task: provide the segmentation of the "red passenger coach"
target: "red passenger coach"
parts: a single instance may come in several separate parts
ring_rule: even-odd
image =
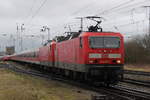
[[[0,61],[8,61],[10,57],[11,56],[8,55],[0,57]]]
[[[10,60],[16,61],[29,63],[34,64],[40,64],[38,56],[39,49],[35,50],[32,50],[28,51],[30,50],[22,52],[17,54],[11,55]]]

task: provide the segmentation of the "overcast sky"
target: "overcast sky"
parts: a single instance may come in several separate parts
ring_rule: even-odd
[[[78,30],[79,20],[75,19],[77,17],[81,17],[93,15],[96,15],[104,17],[105,19],[102,25],[106,31],[117,31],[122,33],[126,35],[141,34],[145,33],[147,32],[148,16],[148,9],[146,10],[147,9],[141,6],[150,6],[150,0],[0,0],[1,1],[0,6],[0,41],[1,39],[0,47],[0,51],[4,50],[5,46],[10,46],[14,44],[16,45],[16,49],[18,52],[20,48],[19,39],[20,39],[18,35],[16,35],[17,31],[17,26],[20,28],[23,23],[25,29],[22,33],[23,39],[23,45],[24,49],[29,49],[39,47],[42,43],[42,35],[45,35],[43,40],[44,42],[47,38],[47,33],[43,33],[39,31],[43,26],[47,25],[50,29],[51,33],[51,38],[57,35],[63,34],[63,33],[68,30],[63,28],[67,25],[70,25],[72,28],[72,30]],[[34,35],[36,37],[31,37],[30,35]],[[7,34],[6,36],[3,34]]]

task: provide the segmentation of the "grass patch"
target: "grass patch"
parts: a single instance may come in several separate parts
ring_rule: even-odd
[[[92,92],[83,90],[78,88],[76,88],[72,86],[54,81],[47,80],[42,78],[31,77],[27,75],[19,74],[6,69],[0,68],[0,100],[90,100],[91,93],[92,94],[93,94]],[[79,90],[83,92],[79,93],[78,92]]]

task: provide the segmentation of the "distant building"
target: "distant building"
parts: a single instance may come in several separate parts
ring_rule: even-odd
[[[7,54],[3,51],[1,51],[0,54],[0,56],[3,56]]]
[[[11,47],[6,47],[6,53],[7,55],[11,55],[15,53],[15,47],[13,46],[9,46]]]

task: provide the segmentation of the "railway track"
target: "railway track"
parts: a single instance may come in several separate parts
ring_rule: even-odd
[[[74,86],[78,86],[78,87],[93,91],[98,92],[96,93],[102,94],[106,96],[106,100],[150,100],[150,93],[147,93],[142,91],[130,89],[122,86],[112,86],[108,88],[108,87],[93,86],[85,84],[86,83],[76,82],[73,80],[69,80],[65,78],[60,77],[56,75],[55,74],[52,78],[51,75],[49,73],[45,72],[44,73],[36,70],[29,70],[31,71],[24,70],[12,65],[8,64],[7,65],[6,63],[5,68],[12,70],[16,72],[30,75],[38,77],[47,78],[45,79],[60,81],[65,83],[70,84]]]
[[[113,90],[112,88],[112,92],[113,92],[117,93],[117,91],[119,95],[120,94],[126,96],[130,98],[130,100],[150,100],[150,93],[147,93],[140,90],[140,91],[136,89],[131,89],[127,87],[123,86],[120,86],[116,85],[118,86],[112,86]]]
[[[150,72],[146,72],[138,71],[124,70],[124,74],[126,74],[139,75],[150,76]]]
[[[137,80],[133,79],[125,78],[122,82],[134,84],[147,87],[150,87],[150,82],[146,81]]]
[[[150,87],[150,81],[140,80],[138,80],[130,78],[123,78],[125,79],[121,82],[131,83],[132,84],[141,85],[146,87]],[[137,75],[149,77],[150,76],[150,72],[146,72],[136,71],[126,70],[125,69],[124,74]]]

